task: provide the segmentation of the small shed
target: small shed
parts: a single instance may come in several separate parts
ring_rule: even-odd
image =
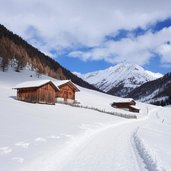
[[[126,98],[124,99],[120,100],[122,101],[113,102],[111,105],[112,107],[119,108],[131,111],[131,112],[135,112],[139,113],[140,109],[139,110],[136,106],[135,107],[136,103],[132,98]]]
[[[136,105],[136,103],[133,99],[129,98],[128,99],[126,98],[120,101],[114,102],[112,104],[113,107],[120,108],[127,108],[131,105]]]
[[[24,82],[20,84],[17,85],[14,89],[18,90],[17,91],[17,99],[23,101],[34,103],[52,104],[55,104],[56,100],[55,98],[56,94],[59,90],[53,82],[49,80],[39,80],[37,81],[32,81]]]
[[[63,98],[65,102],[66,101],[69,99],[73,100],[74,102],[75,100],[75,93],[80,91],[76,86],[71,80],[57,80],[59,81],[54,81],[54,83],[59,89],[58,93],[57,91],[56,94],[56,98]]]
[[[129,107],[129,111],[137,113],[141,112],[140,111],[140,109],[138,107],[131,105]]]

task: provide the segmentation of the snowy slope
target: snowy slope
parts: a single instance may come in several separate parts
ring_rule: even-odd
[[[153,159],[154,155],[156,159],[155,164],[161,168],[167,169],[171,168],[170,160],[171,156],[171,149],[169,145],[171,143],[170,128],[171,118],[169,115],[171,108],[162,108],[142,103],[138,103],[138,107],[142,110],[137,119],[126,119],[87,109],[68,106],[68,105],[59,104],[53,105],[33,104],[15,100],[16,90],[12,89],[15,85],[24,81],[47,79],[52,79],[44,76],[38,79],[33,71],[24,70],[20,73],[9,71],[4,73],[0,71],[0,89],[1,87],[0,97],[0,170],[5,171],[35,171],[39,170],[44,171],[69,170],[73,171],[80,170],[92,171],[93,170],[106,170],[111,171],[115,170],[126,171],[124,170],[146,171],[149,159],[147,153]],[[110,107],[110,103],[114,100],[121,100],[121,98],[104,94],[99,92],[79,87],[82,90],[76,94],[76,98],[82,105],[91,106],[107,110],[111,110],[123,113],[132,114],[120,109],[115,109]],[[140,150],[143,146],[146,151]],[[163,156],[167,149],[167,155]],[[140,144],[139,141],[145,142]],[[162,135],[162,139],[158,138]],[[155,170],[153,166],[151,170]],[[150,152],[152,149],[152,155]],[[144,155],[146,160],[144,161]]]
[[[37,80],[35,73],[31,71],[25,70],[23,72],[19,73],[11,71],[4,73],[0,71],[0,86],[1,90],[0,97],[0,164],[0,170],[5,171],[17,171],[21,169],[23,171],[34,170],[53,170],[53,168],[58,168],[58,162],[62,162],[70,151],[78,146],[80,141],[84,140],[84,136],[86,136],[100,128],[116,123],[125,119],[85,109],[70,107],[62,104],[50,105],[33,104],[15,100],[16,90],[11,89],[17,84],[27,80]],[[45,168],[43,165],[44,161],[49,162]],[[47,79],[46,75],[41,77],[40,79]],[[67,147],[72,143],[72,148]],[[47,160],[49,159],[46,159],[51,157],[51,161]],[[43,157],[42,161],[38,159]]]
[[[89,73],[81,75],[76,73],[79,76],[89,83],[94,85],[98,88],[104,91],[114,95],[125,96],[133,89],[139,86],[148,81],[150,81],[158,78],[162,76],[161,74],[157,73],[153,73],[149,71],[144,70],[143,68],[137,65],[133,64],[128,64],[122,63],[115,66],[111,67],[107,69]],[[112,88],[115,88],[115,90],[112,90]],[[121,94],[116,94],[119,92]],[[125,91],[124,89],[125,87]]]

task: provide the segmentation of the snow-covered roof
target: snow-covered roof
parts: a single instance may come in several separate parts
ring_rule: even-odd
[[[130,98],[123,98],[119,100],[115,100],[114,103],[124,103],[122,102],[127,103],[134,101],[134,99]]]
[[[138,106],[130,105],[130,107],[136,109],[140,110],[140,108],[136,107]]]
[[[60,86],[69,82],[76,90],[76,91],[80,91],[79,90],[71,80],[57,80],[53,81],[49,80],[38,80],[34,81],[27,81],[19,84],[14,87],[14,89],[27,88],[35,87],[39,87],[49,82],[51,82],[59,91],[59,86]]]
[[[76,86],[71,80],[56,80],[52,82],[58,87],[64,84],[68,83],[72,84],[73,88],[74,87],[76,91],[80,91]]]
[[[50,82],[53,83],[56,88],[59,89],[52,81],[48,80],[37,80],[33,81],[27,81],[19,84],[14,87],[14,89],[24,88],[39,87],[45,84]]]
[[[67,83],[71,81],[69,80],[56,80],[52,82],[58,87],[59,86]]]
[[[35,87],[39,87],[49,82],[50,82],[58,89],[60,88],[58,87],[69,82],[78,92],[79,90],[71,80],[54,80],[56,81],[52,80],[54,81],[48,80],[37,80],[35,81],[29,81],[21,83],[15,86],[14,89],[28,88]]]
[[[131,98],[130,98],[124,98],[123,97],[122,102],[130,102],[135,100]]]

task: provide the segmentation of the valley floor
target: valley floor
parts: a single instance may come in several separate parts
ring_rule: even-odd
[[[69,171],[80,171],[84,170],[89,171],[126,171],[147,171],[158,171],[171,170],[171,132],[171,108],[165,108],[139,103],[137,104],[141,109],[141,113],[137,115],[139,119],[126,119],[98,112],[93,110],[73,107],[60,104],[52,105],[31,104],[15,100],[16,93],[12,88],[18,83],[26,80],[23,79],[34,79],[29,77],[30,73],[27,72],[19,75],[4,73],[0,73],[0,86],[1,90],[0,95],[0,171]],[[97,92],[81,88],[81,92],[77,95],[77,99],[83,104],[87,106],[101,108],[109,111],[114,110],[121,113],[131,115],[131,112],[127,112],[117,109],[111,108],[110,104],[114,98],[117,101],[118,97],[107,95]]]

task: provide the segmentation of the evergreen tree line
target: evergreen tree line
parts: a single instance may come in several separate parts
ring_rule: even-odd
[[[16,72],[20,72],[27,64],[31,65],[38,73],[47,75],[56,78],[61,79],[65,79],[65,77],[59,64],[49,57],[40,52],[39,50],[35,48],[30,45],[20,37],[7,30],[6,28],[1,25],[0,26],[0,54],[1,60],[0,67],[3,72],[7,71],[9,65],[14,65],[15,69]]]
[[[171,103],[171,96],[168,97],[168,98],[164,100],[158,101],[153,102],[152,104],[159,106],[163,106],[170,105]]]

